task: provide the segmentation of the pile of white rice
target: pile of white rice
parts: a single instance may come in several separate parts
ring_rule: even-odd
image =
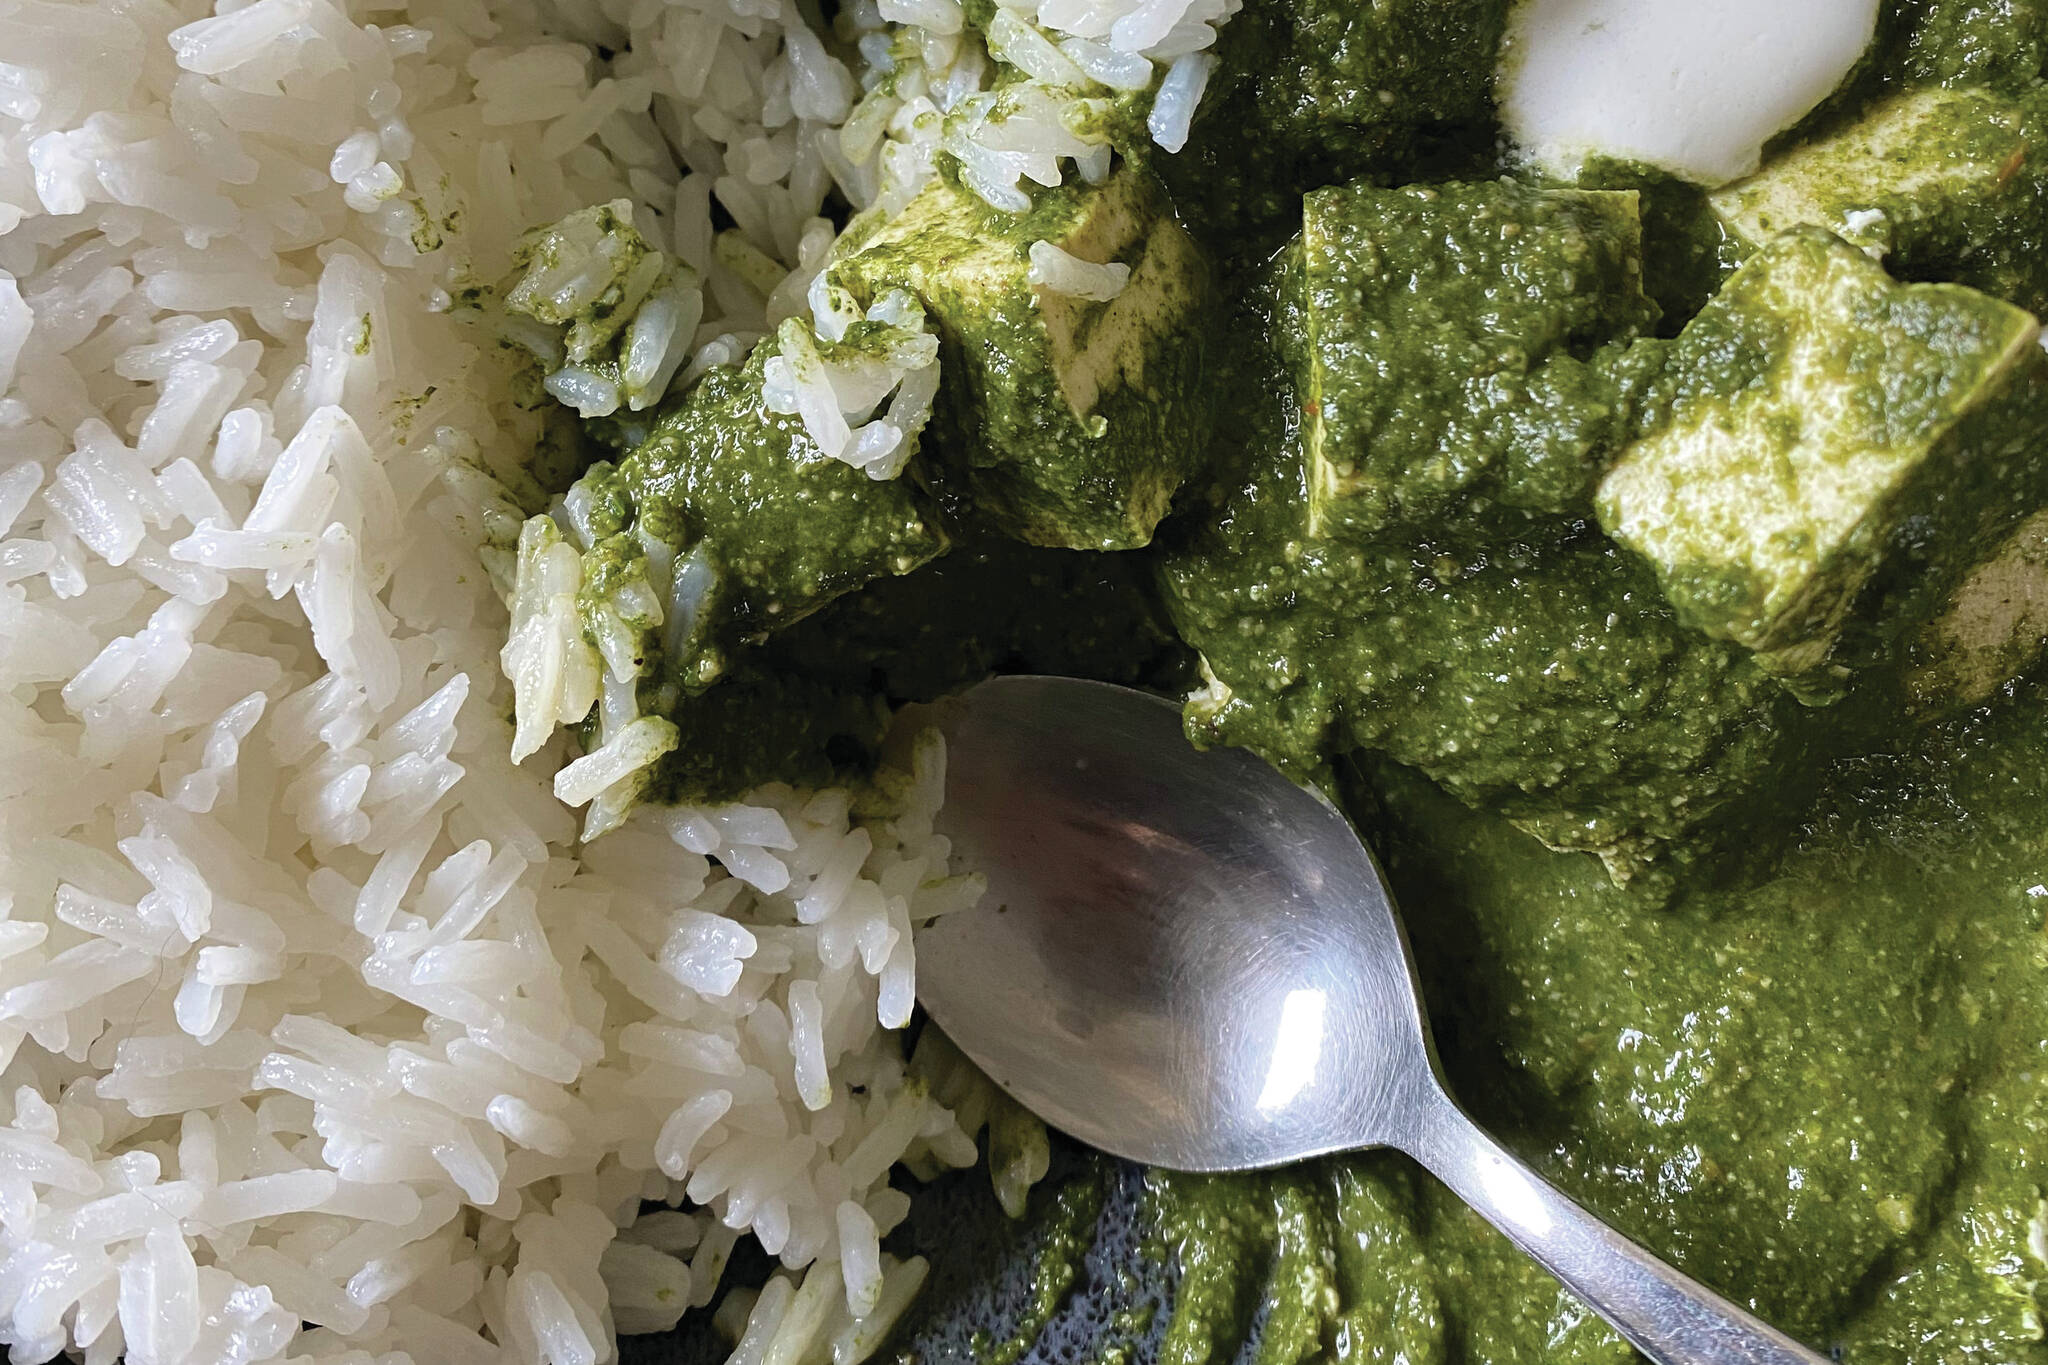
[[[836,60],[793,0],[427,1],[0,1],[0,1121],[0,1338],[23,1365],[75,1350],[92,1362],[603,1362],[617,1331],[657,1331],[715,1300],[743,1365],[863,1359],[912,1297],[925,1271],[878,1250],[908,1206],[889,1170],[971,1162],[986,1096],[941,1105],[907,1070],[898,1035],[913,1002],[913,925],[975,899],[931,830],[943,755],[923,744],[874,793],[762,791],[735,807],[649,809],[588,845],[564,800],[602,802],[666,722],[621,713],[598,752],[575,759],[552,724],[608,690],[550,590],[525,598],[507,661],[557,690],[516,766],[503,674],[521,524],[544,502],[526,471],[540,420],[514,403],[516,359],[476,325],[463,290],[505,280],[527,230],[613,203],[663,263],[630,276],[638,330],[549,354],[555,396],[591,412],[637,407],[796,317],[829,349],[844,306],[816,281],[835,234],[826,199],[892,213],[929,177],[942,140],[993,202],[1109,166],[1107,149],[1063,131],[1062,108],[1156,83],[1152,131],[1177,146],[1200,90],[1220,0],[1044,0],[1003,10],[994,54],[1038,77],[986,95],[996,65],[949,0],[857,0],[841,23],[860,60]],[[726,1256],[745,1233],[788,1267],[759,1292],[720,1289]],[[870,381],[839,415],[847,454],[896,459],[858,432],[888,389]],[[911,426],[935,385],[908,340],[893,384]],[[608,345],[627,379],[608,394],[569,369]],[[572,302],[589,279],[544,280]]]

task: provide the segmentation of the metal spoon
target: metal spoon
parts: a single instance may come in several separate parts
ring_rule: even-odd
[[[930,710],[949,741],[947,793],[937,828],[990,884],[981,906],[939,919],[917,938],[919,996],[937,1025],[1017,1101],[1084,1142],[1138,1162],[1187,1171],[1254,1170],[1330,1153],[1387,1145],[1414,1157],[1601,1315],[1652,1361],[1680,1365],[1824,1365],[1820,1356],[1650,1255],[1565,1197],[1476,1126],[1447,1094],[1437,1066],[1404,937],[1380,869],[1343,814],[1244,750],[1194,750],[1171,703],[1111,685],[1052,678],[997,678]]]

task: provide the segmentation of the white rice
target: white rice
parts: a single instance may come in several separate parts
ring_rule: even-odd
[[[1094,263],[1075,256],[1052,242],[1041,240],[1032,243],[1028,250],[1029,267],[1027,277],[1030,283],[1058,293],[1098,301],[1114,299],[1128,282],[1132,268],[1120,262]]]
[[[991,203],[1016,207],[1032,186],[1108,174],[1110,148],[1066,130],[1077,103],[1156,87],[1151,132],[1168,148],[1182,141],[1229,0],[1047,0],[1003,9],[992,61],[953,0],[856,0],[851,71],[784,0],[359,3],[307,0],[129,5],[23,0],[0,9],[0,1340],[24,1363],[75,1350],[91,1362],[603,1362],[618,1331],[657,1331],[716,1301],[735,1240],[750,1234],[784,1269],[719,1309],[742,1362],[865,1359],[914,1296],[927,1268],[879,1250],[909,1207],[889,1171],[966,1162],[994,1104],[955,1076],[929,1095],[894,1035],[914,1005],[914,924],[975,901],[931,830],[943,756],[927,742],[886,798],[770,787],[729,808],[632,808],[675,728],[636,709],[629,632],[680,628],[702,567],[660,556],[593,643],[576,622],[578,509],[542,516],[526,465],[540,420],[517,401],[520,364],[477,325],[471,291],[506,280],[529,230],[553,224],[551,262],[528,250],[520,309],[495,310],[557,399],[589,415],[636,410],[776,333],[772,400],[874,478],[899,472],[937,394],[936,344],[907,294],[859,309],[820,277],[833,243],[827,194],[883,215],[909,201],[949,146]],[[1104,267],[1047,258],[1047,287],[1105,291]],[[1012,1203],[1042,1168],[1029,1142],[1001,1185]],[[572,757],[557,729],[596,711],[596,743]],[[577,326],[579,303],[616,290],[612,326]],[[1002,61],[1040,78],[988,94]],[[884,325],[869,348],[842,342],[861,318]]]

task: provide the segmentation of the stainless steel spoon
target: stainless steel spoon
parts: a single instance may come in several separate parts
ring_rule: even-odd
[[[1593,1308],[1651,1360],[1676,1365],[1823,1365],[1822,1357],[1648,1254],[1561,1194],[1476,1126],[1448,1095],[1437,1066],[1404,937],[1379,867],[1342,814],[1244,750],[1197,751],[1184,739],[1176,706],[1130,689],[1061,678],[998,678],[930,711],[949,741],[947,794],[937,828],[990,883],[981,907],[939,919],[917,937],[919,996],[936,1023],[1009,1094],[1050,1123],[1105,1152],[1187,1172],[1253,1170],[1333,1152],[1388,1146],[1414,1157]]]

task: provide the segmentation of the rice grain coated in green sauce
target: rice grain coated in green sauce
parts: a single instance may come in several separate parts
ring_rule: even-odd
[[[582,482],[602,544],[585,568],[589,611],[634,577],[649,532],[706,575],[700,617],[648,643],[642,698],[682,731],[653,794],[717,800],[761,780],[831,781],[873,761],[893,709],[1007,670],[1087,675],[1183,696],[1196,742],[1247,746],[1342,798],[1397,883],[1453,1087],[1481,1120],[1576,1198],[1687,1271],[1852,1365],[2048,1363],[2048,683],[2032,680],[2048,589],[2026,517],[2048,502],[2048,383],[2030,312],[2048,302],[2046,7],[2038,0],[1893,0],[1849,83],[1771,151],[1759,176],[1712,193],[1624,163],[1591,164],[1573,185],[1540,181],[1502,160],[1489,87],[1506,0],[1254,0],[1220,33],[1218,71],[1188,149],[1173,157],[1120,137],[1129,165],[1108,189],[1064,188],[1030,221],[960,207],[955,167],[863,259],[857,230],[833,266],[857,289],[907,288],[943,327],[947,383],[930,436],[899,480],[878,483],[825,458],[761,400],[763,351],[674,395]],[[1097,1345],[1103,1361],[1525,1365],[1632,1360],[1614,1333],[1403,1157],[1372,1153],[1254,1177],[1148,1176],[1153,1235],[1176,1286],[1156,1332],[1137,1316]],[[1012,1339],[978,1341],[976,1360],[1019,1361],[1070,1293],[1102,1200],[1083,1177],[1037,1196],[1036,1289]],[[1155,274],[1119,311],[1034,295],[1024,248],[1049,223]]]

